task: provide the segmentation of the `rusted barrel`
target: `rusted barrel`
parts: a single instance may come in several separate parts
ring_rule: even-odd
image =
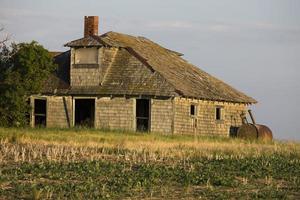
[[[249,139],[256,139],[260,140],[269,141],[273,139],[272,131],[266,126],[264,125],[256,124],[252,124],[248,123],[250,124],[244,124],[238,129],[237,136],[238,138]]]

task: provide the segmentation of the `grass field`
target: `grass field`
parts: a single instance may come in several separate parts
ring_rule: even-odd
[[[120,199],[222,199],[235,198],[250,199],[259,198],[268,199],[272,198],[283,199],[300,199],[300,144],[295,142],[284,142],[276,141],[269,143],[263,143],[218,137],[205,137],[161,135],[152,133],[146,134],[117,131],[113,132],[87,129],[30,129],[0,128],[0,199]]]

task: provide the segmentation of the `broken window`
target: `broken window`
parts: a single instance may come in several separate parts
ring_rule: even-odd
[[[75,50],[75,64],[97,64],[98,62],[98,49],[96,48],[80,48]]]
[[[137,128],[136,126],[137,131],[143,131],[141,132],[147,131],[149,130],[149,126],[150,122],[149,123],[150,117],[150,107],[149,100],[147,99],[137,99],[136,102],[136,122]]]
[[[222,108],[220,107],[216,107],[216,114],[215,112],[216,116],[216,120],[222,120]]]
[[[34,99],[34,126],[37,127],[45,127],[46,125],[46,99]]]
[[[196,106],[192,104],[190,107],[190,114],[191,116],[195,116],[196,114]]]
[[[95,109],[95,99],[75,99],[75,126],[88,127],[94,127]]]

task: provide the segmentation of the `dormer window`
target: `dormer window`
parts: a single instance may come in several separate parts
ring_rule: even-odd
[[[98,49],[94,47],[89,47],[91,48],[79,48],[75,50],[75,64],[98,64]]]

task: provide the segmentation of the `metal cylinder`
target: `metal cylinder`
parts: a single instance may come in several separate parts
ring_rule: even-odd
[[[256,139],[260,140],[269,141],[273,139],[272,131],[266,126],[265,125],[255,124],[244,124],[238,129],[237,136],[239,138],[248,139],[252,140]]]
[[[257,130],[258,134],[258,138],[256,139],[267,141],[269,141],[273,139],[272,131],[266,126],[264,125],[256,124],[255,126]]]

